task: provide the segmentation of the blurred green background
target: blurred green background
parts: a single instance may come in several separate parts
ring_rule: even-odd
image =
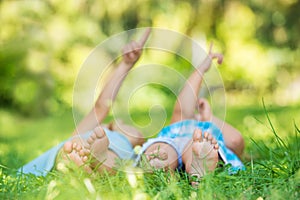
[[[166,0],[162,1],[156,0],[49,0],[42,1],[34,0],[2,1],[0,3],[0,129],[0,164],[11,167],[23,164],[63,139],[67,138],[74,127],[72,116],[72,102],[73,86],[81,65],[96,45],[113,35],[126,30],[141,27],[153,27],[164,28],[179,32],[193,38],[201,40],[214,41],[217,49],[225,55],[223,66],[220,70],[226,90],[227,120],[240,129],[246,137],[259,137],[265,133],[265,125],[260,126],[260,121],[266,124],[262,104],[262,98],[270,106],[271,118],[281,131],[292,130],[293,122],[299,122],[300,80],[300,52],[299,48],[300,40],[300,1],[294,0],[272,0],[268,1],[250,0],[239,1],[209,0],[198,1],[194,0]],[[13,155],[15,160],[9,159]]]

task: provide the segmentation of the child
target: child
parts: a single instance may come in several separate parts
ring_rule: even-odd
[[[110,79],[99,96],[93,108],[83,120],[79,124],[73,133],[73,137],[66,141],[61,143],[19,169],[19,172],[27,174],[28,173],[45,176],[48,172],[54,168],[55,164],[62,162],[67,162],[71,161],[79,166],[83,166],[86,171],[90,173],[95,169],[99,162],[103,164],[96,170],[102,171],[104,169],[111,170],[115,165],[115,158],[128,159],[132,159],[134,155],[133,147],[136,145],[141,145],[144,141],[142,134],[133,127],[118,122],[118,127],[114,126],[110,126],[107,128],[103,128],[99,126],[107,115],[110,109],[111,102],[113,102],[117,94],[122,83],[129,71],[134,65],[140,57],[142,53],[142,49],[148,38],[151,30],[147,29],[138,43],[134,41],[130,43],[123,48],[123,58]],[[91,164],[87,163],[90,154],[92,158],[94,158]]]
[[[235,129],[212,115],[209,105],[205,100],[196,98],[201,85],[202,76],[210,67],[212,59],[218,58],[219,65],[222,61],[222,54],[212,53],[212,45],[205,61],[193,73],[190,77],[179,95],[175,105],[173,114],[170,126],[163,128],[158,137],[154,139],[150,139],[144,144],[141,152],[145,154],[149,162],[153,167],[174,169],[180,167],[184,164],[187,172],[198,177],[204,175],[206,172],[214,170],[220,156],[225,163],[230,163],[235,168],[239,168],[243,167],[242,163],[234,153],[240,156],[243,150],[243,140],[239,132]],[[123,49],[123,59],[110,80],[106,85],[97,100],[93,109],[81,122],[73,133],[74,136],[69,140],[60,144],[20,169],[24,173],[33,173],[39,175],[45,175],[53,168],[55,163],[66,162],[72,161],[79,166],[83,166],[85,170],[89,173],[95,170],[100,172],[104,169],[110,171],[115,167],[115,158],[132,159],[134,155],[132,147],[143,143],[143,137],[137,130],[132,127],[123,125],[117,130],[110,125],[110,129],[99,126],[109,111],[111,102],[115,99],[117,93],[126,75],[140,57],[142,48],[150,34],[150,29],[148,29],[143,36],[140,42],[132,42]],[[199,114],[195,116],[195,106],[198,106]],[[92,163],[87,162],[92,156]],[[142,154],[140,154],[137,160],[139,160]],[[212,121],[214,124],[207,121]]]
[[[233,127],[212,115],[210,107],[207,101],[203,99],[198,99],[198,92],[200,89],[204,73],[210,68],[212,60],[217,58],[218,64],[222,63],[223,57],[221,54],[213,53],[211,44],[208,55],[202,64],[198,66],[188,79],[178,97],[174,109],[171,120],[171,124],[160,131],[157,138],[149,139],[143,146],[137,160],[139,162],[143,154],[151,166],[155,168],[169,169],[173,170],[177,168],[181,168],[184,165],[186,172],[193,176],[200,177],[216,168],[219,158],[226,164],[232,164],[232,170],[242,169],[243,165],[239,159],[242,154],[244,147],[244,141],[240,133]],[[198,107],[199,114],[195,115],[195,108]]]

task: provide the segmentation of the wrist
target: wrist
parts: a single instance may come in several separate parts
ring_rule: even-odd
[[[208,55],[205,59],[197,68],[199,72],[203,75],[207,72],[210,67],[212,63],[212,60],[210,56]]]
[[[202,66],[201,68],[200,66],[199,71],[201,74],[202,75],[204,75],[206,72],[205,68],[204,70]]]
[[[126,69],[128,71],[132,68],[134,64],[130,62],[125,62],[127,61],[122,60],[120,64],[119,63],[119,68]]]
[[[201,75],[199,76],[204,76],[205,72],[206,72],[202,67],[198,67],[196,71],[197,71],[197,74]]]

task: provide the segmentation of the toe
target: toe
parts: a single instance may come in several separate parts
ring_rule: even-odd
[[[87,141],[89,145],[92,145],[94,141],[93,137],[92,136],[88,138]]]
[[[83,154],[86,156],[90,155],[90,150],[88,149],[84,149]]]
[[[76,149],[77,145],[77,143],[75,141],[72,145],[72,150],[75,149]]]
[[[215,144],[214,147],[215,150],[218,150],[219,149],[219,145],[217,144]]]
[[[149,161],[154,158],[152,154],[145,154],[147,160]]]
[[[78,151],[80,156],[85,156],[85,154],[84,149],[80,149],[82,150]]]
[[[154,155],[157,155],[155,157],[159,159],[160,160],[165,160],[169,157],[168,156],[167,152],[163,149],[158,149],[160,150],[156,150],[154,153]]]
[[[193,141],[200,141],[198,142],[202,141],[202,130],[200,129],[195,129],[193,135]]]
[[[95,132],[91,134],[90,138],[94,139],[93,140],[97,139],[97,136]]]
[[[105,136],[105,133],[102,127],[98,126],[100,127],[96,127],[94,130],[94,132],[97,138],[101,138]]]
[[[156,158],[155,158],[151,160],[150,159],[149,163],[151,166],[157,169],[160,169],[165,167],[165,165],[160,159]]]
[[[88,157],[87,156],[83,156],[82,159],[83,162],[87,162],[88,161]]]
[[[190,177],[190,182],[192,186],[192,187],[197,188],[199,185],[201,178],[202,177],[198,174],[192,174]]]
[[[217,144],[217,141],[214,137],[211,142],[213,144]]]
[[[81,145],[78,145],[77,143],[76,150],[76,151],[80,152],[82,149]]]
[[[156,159],[163,160],[167,160],[168,158],[168,152],[167,154],[166,150],[162,149],[157,149],[159,150],[155,150],[151,152],[147,153],[147,155],[146,155],[148,160]]]
[[[207,136],[208,141],[211,141],[212,143],[213,137],[211,134],[208,134],[208,138]]]
[[[168,155],[167,152],[160,152],[159,154],[159,158],[162,160],[167,160],[168,159]]]
[[[156,152],[156,151],[153,152],[145,153],[147,160],[149,161],[157,157]]]
[[[83,146],[84,148],[85,149],[90,149],[90,144],[87,142],[85,142]]]
[[[204,132],[203,142],[204,140],[205,142],[208,141],[208,137],[209,133],[208,132]]]
[[[72,142],[68,141],[64,144],[64,149],[63,147],[64,152],[69,153],[71,153],[73,149],[72,146],[73,146]]]

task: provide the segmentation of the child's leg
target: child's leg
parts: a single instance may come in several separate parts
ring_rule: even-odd
[[[185,84],[177,99],[171,119],[171,123],[173,123],[187,119],[195,119],[195,109],[197,106],[200,114],[201,121],[211,121],[220,128],[224,136],[226,146],[230,149],[240,157],[242,154],[244,147],[244,141],[239,131],[234,128],[230,125],[223,121],[212,115],[209,105],[205,100],[201,99],[200,98],[198,102],[198,93],[200,89],[204,73],[210,68],[211,62],[213,58],[218,58],[218,63],[221,64],[222,60],[222,54],[211,53],[211,46],[208,56],[202,64],[196,68]],[[210,113],[211,114],[209,117],[205,117]]]
[[[57,160],[57,167],[59,167],[59,163],[62,161],[65,163],[74,162],[77,166],[82,167],[86,172],[91,173],[95,169],[100,172],[104,170],[104,169],[108,171],[112,171],[115,166],[115,159],[118,158],[117,154],[109,149],[109,141],[104,130],[100,127],[96,127],[93,132],[88,139],[76,138],[72,140],[65,143],[63,149],[60,153],[62,160]]]
[[[240,132],[229,124],[218,118],[213,115],[209,104],[207,100],[202,98],[201,97],[198,101],[198,110],[200,118],[200,121],[209,121],[216,125],[221,131],[223,135],[226,147],[230,149],[240,158],[242,154],[244,149],[244,140]]]
[[[195,177],[200,178],[203,176],[207,173],[212,171],[216,168],[218,161],[218,147],[219,149],[217,142],[212,136],[212,135],[206,132],[202,136],[202,132],[200,129],[196,129],[193,134],[193,137],[191,141],[191,145],[187,145],[187,147],[183,154],[182,158],[183,162],[185,165],[186,172],[192,176],[197,176]],[[191,181],[192,185],[196,183],[192,181]]]
[[[119,158],[117,154],[111,150],[109,148],[109,140],[105,132],[101,126],[95,128],[94,133],[89,137],[87,141],[89,145],[88,144],[88,148],[91,153],[92,161],[91,165],[94,170],[95,168],[98,172],[102,172],[104,170],[111,172],[113,172],[115,167],[116,167],[116,163],[115,162],[117,158]]]
[[[139,42],[132,42],[125,46],[123,50],[123,59],[108,82],[106,84],[103,90],[99,96],[93,108],[87,115],[79,124],[76,128],[72,135],[83,134],[93,129],[99,125],[107,115],[110,109],[111,104],[115,99],[121,85],[129,71],[140,57],[142,52],[142,48],[150,34],[150,29],[148,29],[143,36]],[[113,152],[108,149],[108,139],[105,134],[103,130],[102,130],[104,134],[101,134],[101,131],[96,131],[100,128],[96,128],[94,134],[89,138],[88,143],[80,138],[80,137],[71,141],[66,142],[63,149],[64,154],[70,159],[74,161],[79,166],[85,163],[87,158],[89,154],[88,150],[92,150],[92,156],[101,162],[102,158],[106,157],[105,162],[106,166],[114,166],[114,159],[118,156]],[[133,146],[140,143],[144,142],[140,133],[135,131],[129,135],[128,132],[133,131],[132,127],[126,126],[124,125],[120,130],[125,130],[126,133],[124,134]],[[91,172],[91,168],[87,165],[86,170],[87,172]],[[83,147],[85,146],[91,146],[89,147]]]
[[[220,65],[222,61],[222,55],[220,54],[212,53],[212,46],[211,46],[207,57],[201,65],[197,67],[195,71],[191,74],[177,98],[174,108],[171,120],[171,123],[173,123],[187,119],[193,119],[195,116],[195,108],[197,103],[198,97],[198,93],[200,89],[203,76],[205,72],[209,69],[211,65],[212,59],[217,57]],[[165,168],[169,166],[167,165],[173,166],[173,160],[175,160],[178,165],[178,156],[176,152],[172,146],[168,144],[158,144],[154,144],[147,149],[145,153],[152,153],[160,147],[160,148],[164,147],[166,154],[167,152],[168,157],[167,161],[161,162]],[[174,170],[177,166],[173,167]]]
[[[240,132],[229,124],[225,122],[214,116],[212,116],[212,120],[211,120],[221,131],[222,132],[226,147],[232,150],[240,159],[243,153],[245,144],[244,145],[244,140]]]
[[[91,173],[92,173],[92,168],[86,163],[89,159],[90,153],[91,152],[83,147],[87,144],[83,144],[81,139],[76,138],[75,140],[69,141],[66,142],[63,147],[58,154],[57,158],[56,159],[56,167],[59,171],[61,168],[61,164],[69,164],[71,161],[79,167],[82,167],[86,172]]]

